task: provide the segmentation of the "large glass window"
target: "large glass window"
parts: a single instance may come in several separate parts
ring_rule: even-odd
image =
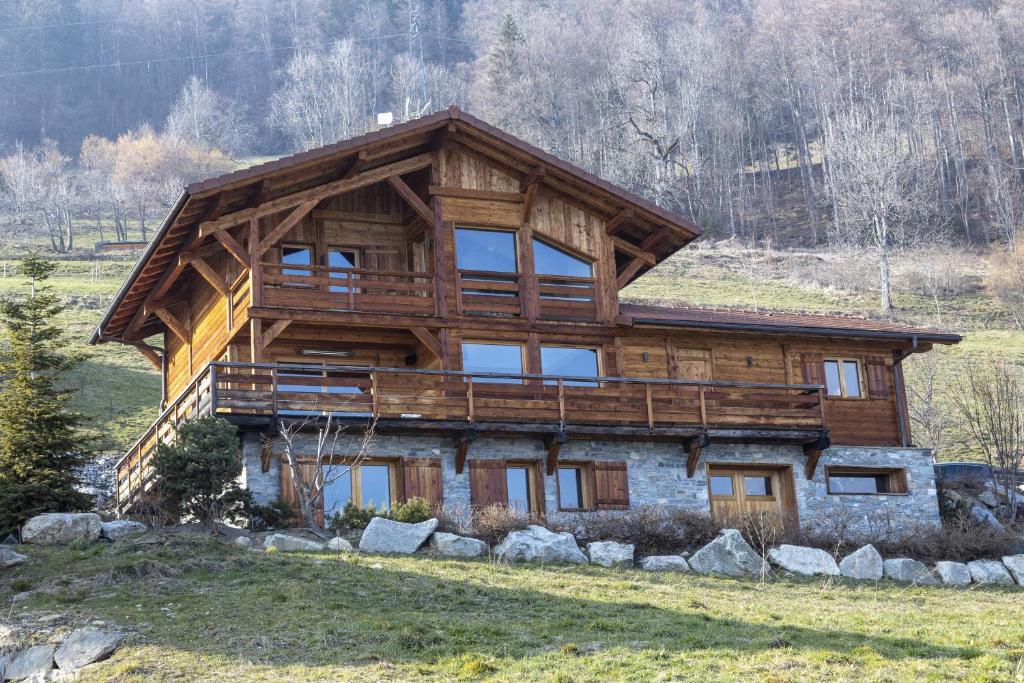
[[[513,273],[517,272],[516,233],[509,231],[457,228],[455,232],[457,268],[461,270],[468,270]]]
[[[580,258],[538,239],[533,239],[534,269],[538,275],[556,275],[585,278],[590,278],[594,274],[591,262]]]
[[[301,245],[284,245],[281,249],[281,263],[285,265],[304,266],[310,266],[313,262],[312,247]],[[286,275],[305,276],[309,276],[313,273],[310,269],[292,268],[285,268],[281,271]]]
[[[464,372],[523,374],[523,347],[517,344],[473,343],[462,343],[462,359]],[[474,381],[508,383],[521,383],[521,379],[511,378],[474,378]]]
[[[869,468],[827,468],[826,473],[828,494],[856,494],[865,495],[898,494],[907,493],[907,488],[905,470],[893,469],[874,470]]]
[[[334,515],[343,513],[345,508],[352,500],[353,493],[352,484],[352,473],[349,467],[324,465],[324,491],[323,495],[324,517],[328,522]]]
[[[829,396],[852,398],[858,398],[862,396],[860,362],[854,359],[829,358],[824,361],[826,384],[826,390]]]
[[[360,508],[372,507],[377,510],[391,510],[393,464],[370,462],[349,467],[341,464],[323,465],[324,483],[323,506],[325,520],[329,522],[334,515],[342,513],[349,502]]]
[[[508,503],[509,507],[521,512],[530,512],[530,472],[528,466],[510,466],[506,468],[507,491]]]
[[[390,510],[391,504],[390,481],[390,467],[386,465],[359,465],[358,470],[361,496],[360,507],[367,507],[372,506],[378,510]]]
[[[588,348],[553,346],[540,346],[542,373],[548,375],[575,377],[599,377],[598,353],[596,349]],[[597,382],[590,382],[579,380],[565,381],[565,385],[588,386],[596,386]],[[556,380],[545,380],[546,384],[557,384]]]

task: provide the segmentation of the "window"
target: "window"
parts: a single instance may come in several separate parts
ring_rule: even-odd
[[[563,511],[579,511],[595,509],[596,487],[593,463],[567,463],[558,467],[556,474],[557,478],[558,508]]]
[[[530,467],[515,465],[506,467],[507,498],[509,507],[521,512],[529,512],[531,508],[531,486]]]
[[[593,276],[593,268],[590,262],[537,239],[533,239],[534,269],[538,275],[550,275],[589,278]]]
[[[728,496],[730,497],[734,495],[733,478],[731,475],[715,475],[711,477],[711,496]]]
[[[378,510],[390,510],[395,493],[393,485],[396,480],[394,474],[395,464],[387,462],[363,462],[350,468],[344,464],[323,465],[325,479],[323,501],[325,520],[329,520],[332,516],[343,512],[346,505],[351,503],[360,508],[372,507]]]
[[[860,361],[853,359],[829,358],[824,360],[825,382],[827,394],[832,397],[857,398],[862,398]]]
[[[885,468],[878,469],[868,468],[857,468],[827,467],[826,471],[827,489],[829,494],[836,495],[873,495],[906,494],[908,490],[905,470],[901,469]]]
[[[507,506],[518,511],[539,514],[544,514],[544,505],[543,476],[539,461],[509,461],[501,459],[484,458],[468,460],[469,469],[471,504],[477,508],[492,506]]]
[[[591,348],[582,348],[555,346],[540,346],[542,374],[571,377],[600,377],[598,357],[598,350]],[[564,385],[585,386],[598,386],[597,382],[590,382],[578,380],[566,381]],[[545,384],[557,384],[557,380],[545,380]]]
[[[772,477],[768,476],[743,476],[744,490],[744,495],[748,497],[773,497],[772,482]]]
[[[285,265],[304,266],[311,266],[313,263],[313,256],[312,247],[301,245],[283,245],[281,249],[281,263]],[[284,275],[303,276],[308,277],[312,275],[312,271],[308,269],[294,268],[285,268],[281,270]]]
[[[516,233],[511,231],[457,228],[455,232],[457,264],[457,269],[464,270],[515,273],[518,269],[517,263]]]
[[[523,374],[523,346],[518,344],[506,344],[473,342],[462,344],[462,354],[463,370],[467,372],[517,374]],[[502,383],[522,383],[522,379],[512,378],[474,378],[474,381]]]
[[[354,269],[358,268],[358,255],[356,251],[352,249],[337,248],[333,247],[328,250],[328,265],[330,268],[347,269]],[[329,275],[331,281],[336,282],[340,280],[346,280],[352,275],[349,273],[332,271]],[[333,284],[329,287],[329,291],[347,293],[349,287],[342,285],[337,285]]]

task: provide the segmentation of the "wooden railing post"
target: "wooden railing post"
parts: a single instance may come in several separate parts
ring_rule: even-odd
[[[468,422],[472,425],[475,421],[475,412],[473,388],[473,381],[472,376],[467,376],[466,379],[467,404]]]
[[[559,406],[560,428],[564,430],[566,423],[566,408],[565,403],[564,380],[560,378],[558,380],[558,396]]]
[[[349,303],[349,310],[356,311],[355,296],[355,289],[352,283],[353,279],[353,273],[349,272],[347,280],[347,292]]]
[[[698,388],[699,402],[701,425],[703,428],[707,428],[707,416],[705,394],[705,385],[699,385]]]
[[[217,365],[210,365],[209,367],[210,375],[210,415],[216,415],[217,411],[217,402],[218,398],[217,389]],[[198,393],[199,389],[197,386],[197,394],[196,398],[197,404],[197,411],[200,401]]]
[[[275,425],[277,424],[279,415],[279,403],[278,399],[279,387],[278,369],[274,366],[271,370],[271,374],[272,414]]]
[[[823,388],[819,388],[818,391],[819,404],[821,420],[821,427],[825,429],[826,425],[825,392]]]
[[[653,406],[652,387],[650,382],[645,382],[646,401],[648,428],[653,431],[654,427],[654,415]]]
[[[378,383],[377,372],[373,370],[370,371],[371,385],[372,407],[372,414],[374,418],[379,418],[379,400]]]

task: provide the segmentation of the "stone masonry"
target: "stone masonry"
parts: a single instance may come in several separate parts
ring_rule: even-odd
[[[823,452],[813,479],[805,479],[806,457],[798,445],[713,443],[703,451],[700,464],[693,478],[686,478],[684,449],[678,443],[571,440],[562,446],[560,462],[618,460],[626,461],[631,505],[671,505],[706,512],[710,510],[705,462],[792,466],[800,522],[806,526],[841,518],[846,520],[849,528],[870,531],[884,518],[896,523],[940,523],[930,450],[917,448],[836,446]],[[468,466],[460,476],[455,473],[455,449],[451,437],[378,434],[370,457],[430,457],[442,459],[443,492],[445,505],[468,506],[470,502]],[[827,495],[824,470],[830,465],[906,468],[908,495]],[[261,471],[262,442],[255,434],[245,435],[243,483],[259,503],[271,502],[280,495],[280,462],[274,458],[267,473]],[[540,438],[478,438],[471,446],[469,458],[502,458],[514,460],[543,460],[547,454]],[[544,494],[548,516],[557,517],[557,493],[555,476],[544,476]],[[362,436],[354,433],[339,442],[339,452],[357,452]],[[310,435],[311,450],[316,440]]]

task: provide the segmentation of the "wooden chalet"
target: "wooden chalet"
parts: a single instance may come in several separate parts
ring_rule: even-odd
[[[386,504],[418,492],[437,502],[469,486],[471,503],[516,503],[543,513],[613,508],[692,495],[717,511],[797,508],[801,482],[822,481],[821,453],[835,453],[826,487],[873,488],[875,494],[907,494],[907,478],[889,457],[912,444],[900,362],[908,355],[960,340],[955,335],[854,318],[640,306],[619,303],[621,289],[698,236],[695,225],[454,108],[424,118],[195,184],[185,189],[101,321],[91,341],[129,343],[147,357],[163,377],[162,414],[118,464],[118,509],[127,510],[149,487],[152,450],[190,416],[213,413],[237,423],[245,435],[273,434],[281,420],[329,413],[357,427],[373,420],[387,451],[379,456]],[[885,468],[845,465],[839,446],[888,448]],[[248,480],[274,475],[278,496],[290,495],[277,464],[264,450]],[[657,483],[644,467],[645,448],[674,473],[670,484]],[[370,469],[337,496],[366,502]],[[428,459],[409,443],[432,447]]]

